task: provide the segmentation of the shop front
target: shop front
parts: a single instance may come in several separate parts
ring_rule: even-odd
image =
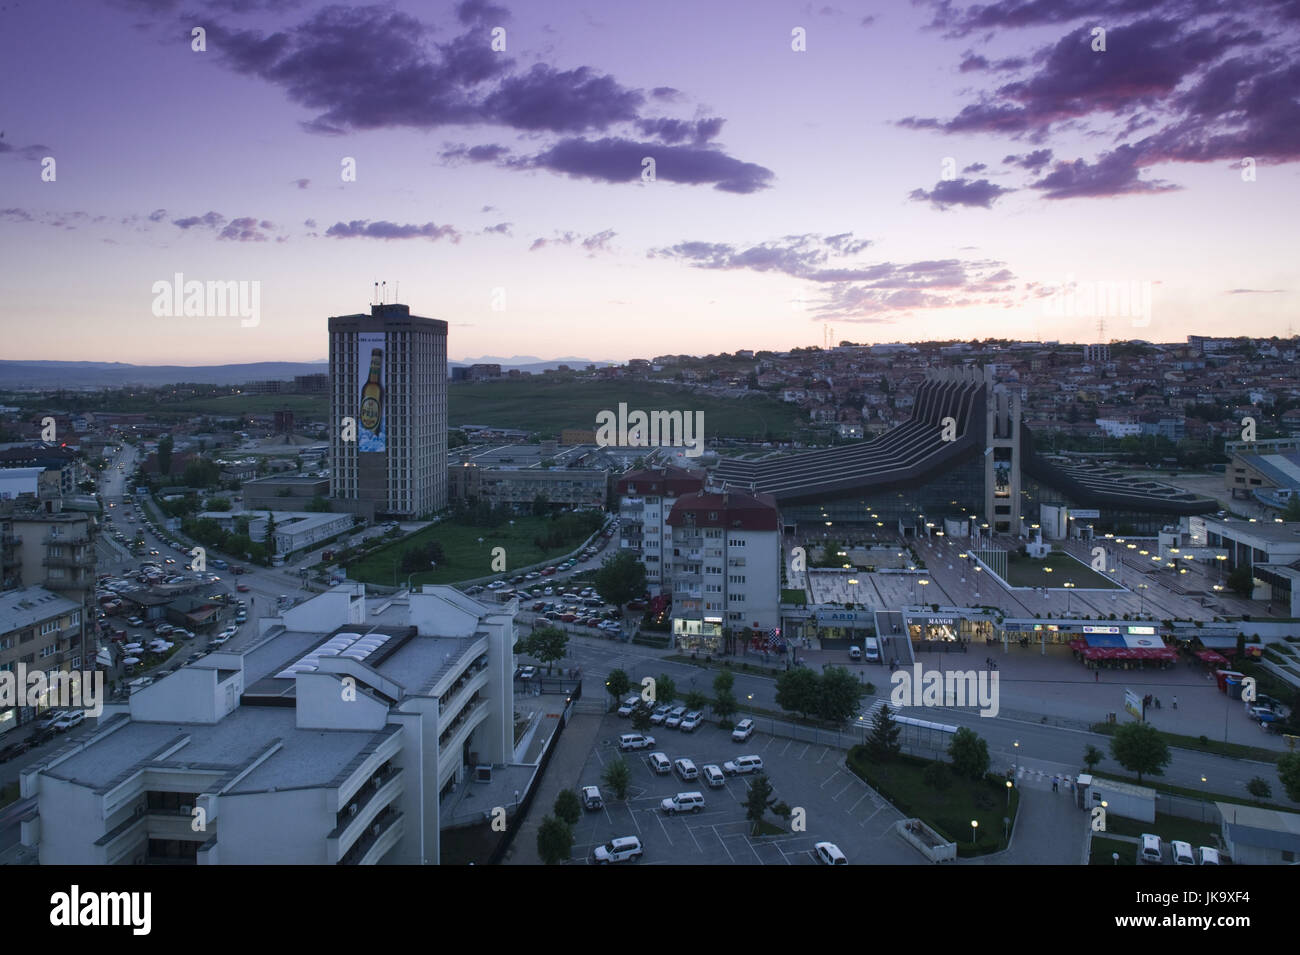
[[[723,647],[723,629],[721,617],[708,617],[701,619],[674,617],[672,622],[674,638],[677,647],[684,651],[709,655],[719,654]]]
[[[918,650],[943,650],[963,649],[972,642],[986,644],[996,637],[994,622],[988,618],[958,614],[919,613],[906,615],[908,634],[914,648]]]
[[[869,610],[860,610],[821,609],[814,612],[817,639],[821,649],[845,649],[853,645],[860,645],[863,637],[875,635],[875,613]]]

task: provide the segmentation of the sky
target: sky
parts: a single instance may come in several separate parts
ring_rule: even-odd
[[[1296,330],[1300,135],[1300,4],[1297,0],[1016,0],[1006,3],[780,3],[757,0],[595,4],[554,0],[328,5],[283,0],[82,0],[73,4],[0,0],[0,357],[188,365],[324,359],[328,316],[366,312],[377,294],[449,323],[449,356],[575,356],[603,360],[859,342],[935,339],[1182,340],[1187,334],[1285,336]],[[185,283],[243,283],[256,314],[170,314],[158,303],[179,273]],[[1129,307],[1093,295],[1103,289],[1132,291]]]

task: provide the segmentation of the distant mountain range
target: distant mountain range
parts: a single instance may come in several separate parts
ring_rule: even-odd
[[[157,365],[136,365],[119,362],[0,360],[0,388],[17,389],[65,387],[70,389],[116,387],[135,385],[153,387],[182,382],[217,385],[235,385],[264,380],[292,380],[295,376],[328,373],[327,359],[312,362],[265,362],[201,366]],[[581,358],[561,358],[545,360],[531,356],[516,356],[507,358],[487,357],[448,362],[452,366],[466,366],[477,363],[500,364],[503,371],[516,368],[536,373],[565,364],[580,369],[591,363],[601,367],[612,363]]]

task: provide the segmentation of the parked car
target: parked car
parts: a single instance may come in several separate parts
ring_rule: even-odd
[[[665,721],[672,710],[671,704],[661,704],[655,708],[650,718],[651,723],[655,725],[662,725]]]
[[[624,700],[617,710],[618,715],[622,717],[630,717],[640,701],[639,695],[631,695]]]
[[[670,773],[672,770],[672,765],[666,754],[662,752],[651,752],[647,758],[652,769],[656,774],[663,775]]]
[[[1170,843],[1174,862],[1177,865],[1196,865],[1191,845],[1184,841],[1174,840]]]
[[[763,761],[759,755],[746,755],[724,762],[722,768],[725,775],[736,775],[747,774],[763,770]]]
[[[679,728],[684,732],[693,732],[702,723],[702,713],[699,711],[689,711],[682,719]]]
[[[1159,836],[1152,834],[1142,834],[1139,852],[1139,858],[1142,864],[1163,864],[1163,853],[1162,844]]]
[[[593,850],[593,862],[600,864],[607,864],[628,861],[634,861],[642,856],[643,851],[641,842],[636,836],[615,838]]]
[[[619,744],[620,750],[625,751],[649,748],[655,744],[655,738],[636,733],[621,734]]]
[[[725,779],[721,769],[715,764],[707,764],[702,769],[702,773],[706,784],[711,788],[722,788],[725,784]]]
[[[732,741],[741,742],[748,740],[754,731],[754,720],[747,718],[742,720],[734,727],[732,735]]]
[[[669,728],[679,728],[684,717],[687,711],[685,706],[677,706],[671,710],[664,720],[664,725]]]
[[[584,808],[592,811],[597,810],[603,807],[603,798],[597,786],[584,786],[581,790],[581,798]]]
[[[1216,848],[1202,846],[1197,849],[1200,865],[1216,865],[1221,865],[1220,854]]]
[[[530,665],[521,667],[519,671],[516,675],[517,679],[525,681],[533,679],[536,675],[537,672],[536,667]]]
[[[27,751],[30,745],[28,740],[20,740],[9,744],[0,749],[0,763],[7,761]]]
[[[680,758],[674,761],[674,768],[679,776],[684,781],[692,781],[699,778],[699,772],[696,766],[692,760],[688,758]]]
[[[85,719],[85,710],[72,710],[62,715],[58,720],[54,722],[51,728],[59,732],[65,732],[81,724]]]
[[[819,842],[814,847],[814,853],[819,863],[830,865],[847,865],[847,859],[839,848],[834,843],[826,842]]]
[[[703,810],[705,806],[705,801],[701,792],[683,792],[661,800],[660,809],[667,814],[672,815],[682,812],[688,812],[697,813]]]

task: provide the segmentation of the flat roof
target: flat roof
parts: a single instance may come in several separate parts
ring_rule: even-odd
[[[0,594],[0,632],[10,632],[53,617],[82,609],[79,604],[39,586],[34,586]]]

